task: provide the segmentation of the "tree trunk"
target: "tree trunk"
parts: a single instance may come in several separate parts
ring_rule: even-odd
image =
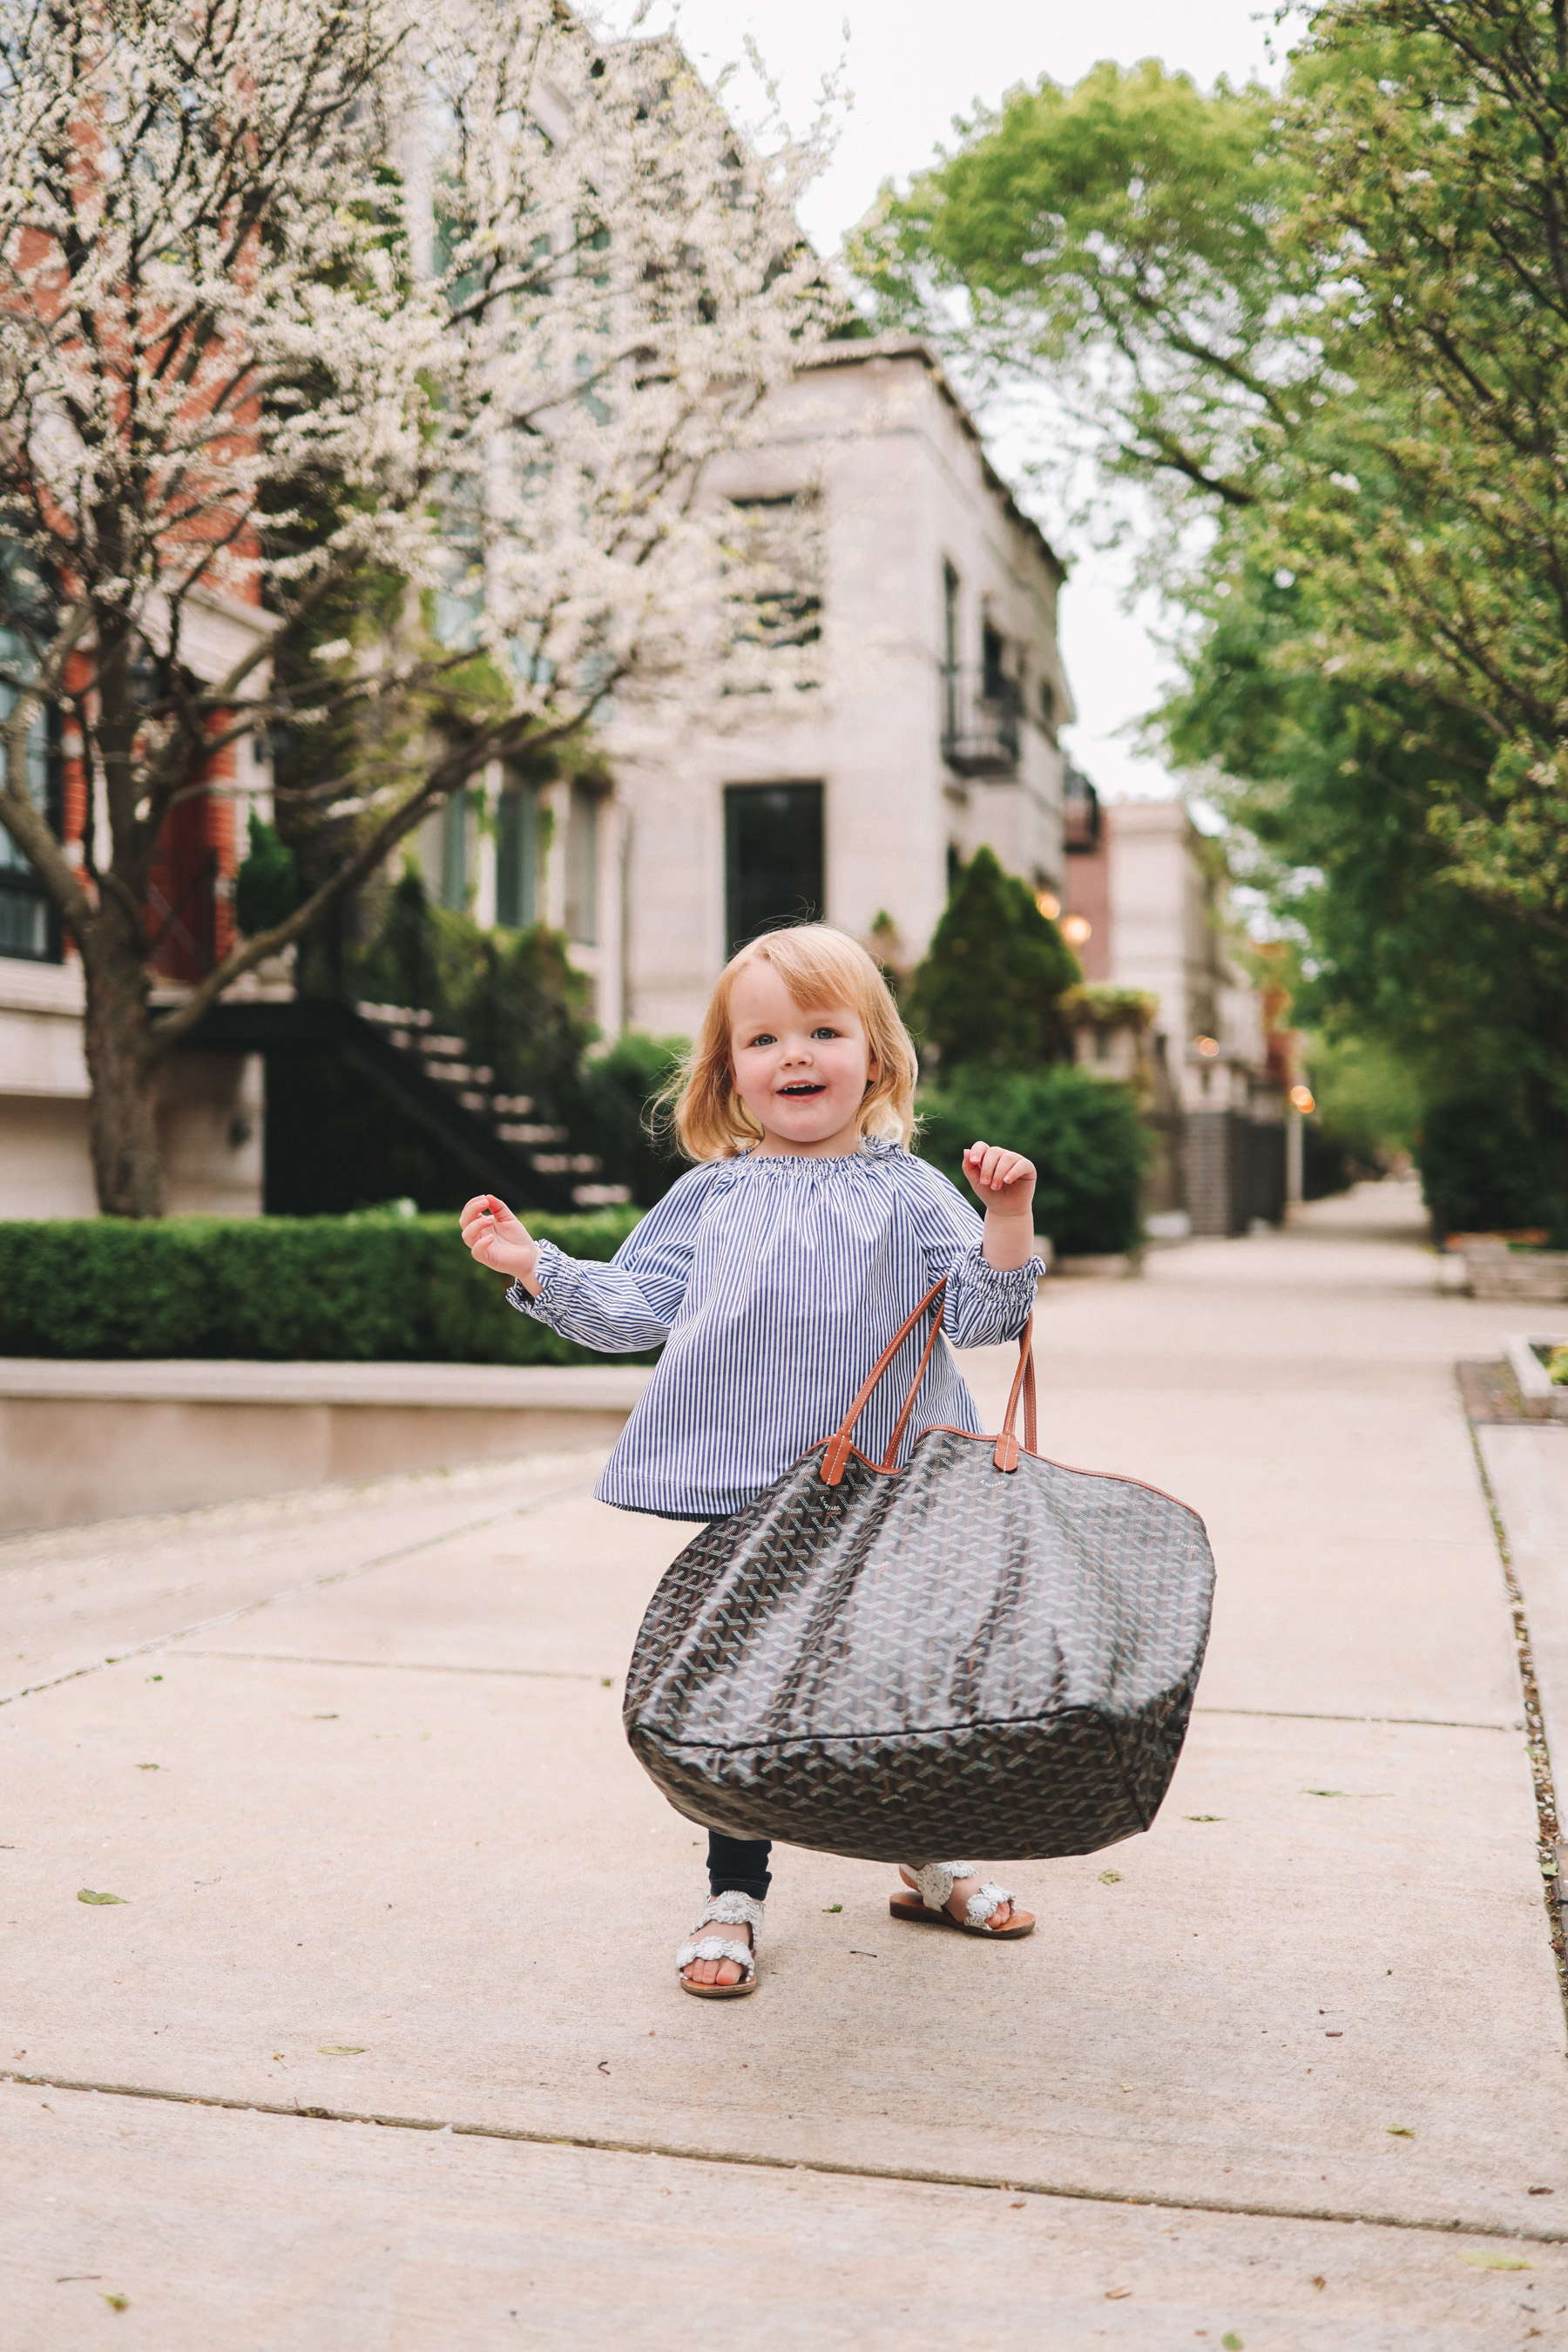
[[[149,1013],[145,945],[128,919],[117,919],[117,909],[103,909],[83,957],[86,981],[85,1046],[91,1087],[90,1145],[99,1209],[103,1214],[139,1218],[162,1215],[162,1189],[155,1120],[157,1075],[145,1062]]]

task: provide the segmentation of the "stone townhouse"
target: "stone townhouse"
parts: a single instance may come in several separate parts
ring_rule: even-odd
[[[760,928],[811,913],[846,929],[898,969],[910,969],[925,950],[956,864],[984,843],[1041,891],[1061,888],[1063,761],[1058,730],[1074,715],[1056,636],[1061,564],[989,464],[979,433],[927,344],[903,337],[836,343],[770,401],[757,446],[727,461],[708,488],[734,505],[739,527],[778,533],[781,564],[763,624],[793,655],[791,685],[734,698],[725,692],[722,642],[716,643],[710,720],[678,736],[634,734],[611,714],[603,730],[606,779],[527,786],[497,772],[426,828],[422,863],[434,893],[488,923],[545,920],[568,933],[575,960],[594,979],[600,1026],[689,1034],[727,954]]]

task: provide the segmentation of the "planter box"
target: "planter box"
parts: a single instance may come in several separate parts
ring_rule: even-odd
[[[1546,1303],[1568,1303],[1568,1252],[1516,1251],[1499,1242],[1468,1243],[1464,1253],[1467,1286],[1476,1298],[1495,1301],[1519,1300]]]
[[[1532,1418],[1568,1421],[1568,1387],[1553,1384],[1538,1350],[1568,1344],[1568,1329],[1553,1334],[1510,1335],[1505,1342],[1506,1358],[1517,1381],[1526,1413]]]
[[[0,1533],[204,1505],[483,1460],[607,1445],[617,1436],[650,1374],[645,1368],[163,1360],[121,1363],[0,1358]]]

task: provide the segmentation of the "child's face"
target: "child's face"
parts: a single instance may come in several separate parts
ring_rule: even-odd
[[[853,1149],[858,1138],[858,1118],[867,1086],[877,1073],[862,1018],[847,1005],[798,1006],[772,966],[760,962],[745,967],[733,983],[731,1001],[731,1054],[737,1092],[770,1142],[802,1149]]]

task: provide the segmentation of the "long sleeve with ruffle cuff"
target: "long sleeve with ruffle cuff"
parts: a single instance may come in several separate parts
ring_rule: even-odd
[[[550,1240],[540,1242],[536,1274],[541,1288],[532,1296],[517,1281],[506,1292],[507,1304],[547,1326],[559,1335],[604,1353],[634,1352],[663,1345],[669,1328],[637,1279],[619,1264],[573,1259]]]
[[[944,1297],[943,1330],[953,1347],[965,1348],[1014,1339],[1021,1333],[1036,1306],[1037,1282],[1046,1276],[1045,1264],[1036,1255],[1021,1267],[998,1271],[984,1259],[981,1245],[953,1255],[947,1267],[947,1287]]]

